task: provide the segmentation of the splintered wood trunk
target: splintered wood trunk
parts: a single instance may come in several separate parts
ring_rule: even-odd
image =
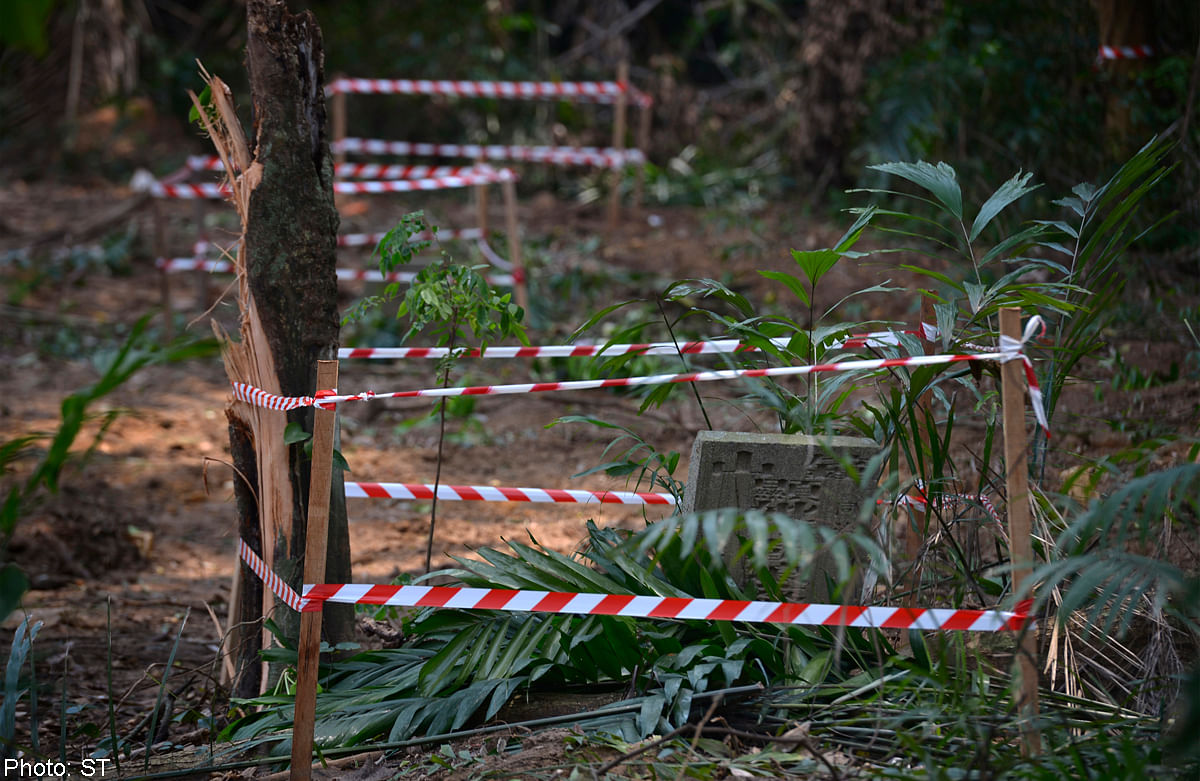
[[[251,157],[240,164],[244,239],[239,258],[239,302],[242,308],[241,341],[226,341],[224,353],[229,377],[286,396],[313,395],[317,359],[335,359],[339,332],[335,262],[338,216],[332,196],[333,168],[325,126],[322,37],[311,12],[290,15],[283,0],[251,0],[247,3],[248,25],[247,58],[255,123]],[[313,410],[307,409],[283,413],[234,401],[227,412],[233,460],[242,477],[237,494],[240,533],[274,571],[298,591],[301,586],[309,485],[309,460],[302,445],[284,445],[284,429],[292,422],[312,432]],[[276,601],[248,569],[241,570],[241,592],[231,605],[232,625],[243,629],[231,639],[238,652],[238,676],[233,689],[238,694],[258,693],[267,683],[255,658],[262,642],[269,642],[259,623],[269,615],[290,639],[298,637],[299,617]],[[326,571],[331,582],[350,581],[349,544],[341,472],[334,476],[330,514],[330,535]],[[325,613],[325,636],[333,643],[349,639],[353,630],[353,606],[331,606]]]

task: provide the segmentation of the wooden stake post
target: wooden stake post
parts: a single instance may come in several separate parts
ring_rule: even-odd
[[[627,91],[629,87],[629,67],[627,62],[623,61],[618,66],[617,82],[624,88],[616,97],[612,147],[619,154],[624,151],[627,119]],[[608,207],[607,226],[610,231],[615,230],[618,222],[620,207],[620,187],[624,172],[623,166],[619,165],[613,170],[611,181],[611,189]]]
[[[1001,366],[1004,447],[1005,457],[1009,545],[1014,593],[1020,593],[1029,582],[1033,563],[1032,544],[1032,515],[1030,505],[1024,395],[1026,381],[1020,359],[1006,362]],[[1017,652],[1017,707],[1021,725],[1023,753],[1028,756],[1040,754],[1040,733],[1035,723],[1038,713],[1038,697],[1037,630],[1035,625],[1027,625],[1020,634]],[[1008,307],[1000,310],[1000,334],[1017,340],[1021,338],[1020,308]]]
[[[505,228],[509,253],[509,259],[512,264],[512,271],[514,279],[514,290],[516,303],[523,308],[528,308],[528,298],[525,272],[518,226],[515,183],[512,179],[506,179],[502,185],[506,224]]]
[[[320,584],[325,580],[334,437],[336,418],[336,410],[317,407],[314,411],[314,423],[310,486],[304,567],[304,583]],[[322,621],[322,611],[302,612],[298,652],[298,662],[290,776],[293,781],[308,781],[311,776],[312,753],[314,737],[316,697]],[[318,361],[316,387],[318,391],[336,389],[339,363],[335,360]]]

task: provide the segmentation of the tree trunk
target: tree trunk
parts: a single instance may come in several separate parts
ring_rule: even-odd
[[[1126,160],[1149,137],[1149,131],[1136,125],[1129,101],[1138,87],[1138,77],[1146,67],[1146,60],[1139,58],[1124,58],[1112,60],[1102,60],[1099,66],[1113,75],[1106,102],[1105,133],[1110,154],[1118,161]],[[1150,44],[1149,35],[1152,25],[1150,4],[1136,0],[1094,0],[1097,16],[1100,46],[1125,47],[1138,47]]]
[[[335,359],[339,332],[335,268],[338,216],[332,196],[333,169],[326,132],[323,87],[323,49],[320,31],[311,13],[289,14],[283,0],[249,0],[247,60],[254,116],[253,161],[241,178],[253,182],[244,215],[241,342],[226,346],[226,364],[230,377],[285,396],[313,395],[317,359]],[[249,544],[257,530],[262,547],[260,554],[276,573],[298,591],[301,585],[309,487],[309,460],[301,444],[283,445],[285,425],[295,422],[311,433],[313,417],[311,408],[282,413],[235,402],[229,410],[232,452],[239,472],[257,477],[258,512],[250,514],[250,501],[239,501],[240,527]],[[327,571],[330,582],[350,582],[348,530],[341,474],[337,473],[332,492]],[[325,613],[325,636],[332,644],[349,639],[353,631],[353,606],[329,606]],[[290,639],[298,636],[299,617],[269,598],[260,615],[270,615]],[[243,589],[261,589],[261,583],[244,569]],[[239,600],[240,606],[253,607],[252,595]],[[243,668],[242,677],[252,681],[254,675]],[[245,615],[241,622],[259,618]]]

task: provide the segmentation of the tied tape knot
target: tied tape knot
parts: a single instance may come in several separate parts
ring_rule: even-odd
[[[1020,340],[1003,334],[1000,335],[997,361],[1004,364],[1018,359],[1022,362],[1031,404],[1037,421],[1048,439],[1051,436],[1043,402],[1043,397],[1031,361],[1024,351],[1026,344],[1044,335],[1046,331],[1046,324],[1040,316],[1034,315],[1027,322]]]
[[[324,410],[332,410],[336,409],[336,402],[325,402],[315,401],[318,399],[336,397],[337,393],[336,389],[330,390],[317,390],[314,397],[313,405]]]
[[[1026,324],[1021,338],[1017,339],[1004,334],[999,335],[999,350],[1000,356],[997,360],[1002,363],[1020,359],[1026,364],[1031,366],[1030,360],[1024,353],[1024,345],[1045,335],[1046,329],[1045,323],[1040,316],[1034,315]]]

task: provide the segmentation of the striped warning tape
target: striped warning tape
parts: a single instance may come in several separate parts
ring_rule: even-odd
[[[239,554],[241,558],[247,565],[263,582],[267,587],[271,591],[293,610],[300,611],[304,609],[306,601],[271,570],[266,564],[250,547],[245,541],[239,539]]]
[[[671,494],[621,491],[598,491],[575,489],[546,489],[536,488],[458,485],[437,485],[437,496],[439,500],[460,501],[603,504],[644,505],[676,505],[675,499]],[[345,489],[347,498],[387,498],[411,500],[428,500],[434,498],[434,484],[377,483],[367,482],[346,482]]]
[[[604,615],[640,618],[681,619],[820,626],[992,632],[1021,630],[1030,619],[1028,613],[995,610],[849,606],[826,604],[774,602],[526,590],[356,584],[318,584],[304,586],[305,611],[320,610],[325,602],[405,607],[430,607],[452,609],[478,609],[584,615]]]
[[[381,393],[370,391],[336,397],[335,403],[390,398],[436,397],[472,395],[506,395],[539,392],[588,390],[604,388],[716,381],[744,378],[804,375],[821,372],[866,371],[884,368],[941,365],[958,362],[981,360],[1005,362],[1024,358],[1020,352],[1004,352],[984,354],[913,356],[903,358],[843,361],[838,363],[749,369],[740,369],[653,375],[637,377],[481,386],[437,388]],[[243,401],[271,409],[287,410],[314,405],[314,397],[289,397],[277,396],[243,383],[232,383],[234,396]],[[1035,394],[1036,378],[1027,367],[1027,377],[1037,419],[1043,428],[1047,428],[1039,391]]]
[[[234,273],[233,263],[221,260],[206,260],[198,258],[158,258],[155,266],[166,273],[195,270],[199,269],[212,273]],[[409,271],[396,271],[385,274],[377,270],[369,269],[353,269],[339,268],[335,270],[338,281],[393,282],[404,284],[411,284],[419,272]],[[496,274],[485,277],[489,284],[500,287],[511,287],[515,282],[516,274]]]
[[[586,390],[604,388],[729,380],[743,378],[809,375],[814,373],[875,370],[884,368],[941,365],[971,361],[1023,361],[1035,417],[1048,436],[1049,432],[1041,395],[1030,361],[1023,351],[1023,345],[1044,330],[1041,318],[1034,315],[1029,321],[1021,340],[1000,335],[998,351],[993,353],[926,355],[882,359],[850,360],[835,363],[651,375],[637,377],[481,386],[436,388],[382,393],[371,391],[335,397],[334,402],[359,401],[389,398],[438,397],[473,395],[506,395],[538,392]],[[246,384],[234,382],[232,386],[235,398],[262,407],[279,410],[286,410],[315,405],[313,396],[291,397],[278,396]]]
[[[601,82],[534,82],[384,79],[340,78],[328,83],[325,95],[350,94],[439,95],[480,98],[537,99],[571,100],[608,103],[615,102],[620,95],[626,94],[640,106],[650,106],[653,102],[650,96],[636,89],[615,81]]]
[[[683,343],[657,342],[634,344],[593,344],[526,346],[492,346],[483,351],[475,349],[461,353],[458,357],[485,358],[556,358],[600,356],[637,355],[718,354],[757,351],[758,348],[735,339],[718,339]],[[389,348],[341,348],[338,352],[339,359],[391,359],[422,358],[441,359],[449,354],[450,348],[426,347],[393,347]],[[881,331],[854,335],[830,345],[828,349],[859,349],[865,347],[894,346],[899,344],[899,334],[910,334],[915,332]],[[785,348],[790,338],[777,338],[770,341],[777,347]]]
[[[334,152],[382,155],[452,157],[498,161],[531,162],[565,165],[581,165],[615,168],[644,163],[646,158],[641,150],[592,147],[452,144],[396,141],[350,137],[334,142],[332,148]],[[347,173],[338,175],[353,176]]]
[[[489,167],[475,166],[469,172],[458,175],[433,178],[357,182],[337,181],[332,184],[334,192],[340,194],[365,194],[392,193],[461,188],[493,183],[516,180],[516,173],[509,169],[494,169]],[[146,186],[146,190],[152,197],[168,199],[209,199],[228,198],[232,192],[226,183],[197,183],[165,184],[161,182],[155,182]]]
[[[303,611],[320,611],[326,602],[404,607],[428,607],[454,609],[479,609],[583,615],[604,615],[643,618],[680,619],[799,625],[982,632],[1019,631],[1031,622],[1032,599],[1019,603],[1016,611],[969,609],[936,609],[777,602],[523,590],[357,584],[305,584],[302,597],[275,576],[243,541],[240,546],[241,557],[288,606]]]
[[[941,495],[941,500],[949,499],[977,503],[985,510],[991,520],[1002,526],[1003,522],[991,499],[983,494],[971,494],[951,493]],[[923,495],[902,495],[894,501],[897,506],[913,506],[923,510],[928,505],[927,498]],[[885,500],[880,500],[881,505]]]
[[[423,232],[410,237],[409,241],[430,241],[436,238],[440,241],[447,240],[478,240],[484,237],[483,229],[477,228],[469,228],[455,229],[439,228],[436,235],[430,232]],[[387,232],[342,234],[337,237],[337,247],[347,247],[372,246],[376,245],[386,236]]]
[[[337,163],[334,168],[336,177],[352,179],[380,179],[384,180],[403,179],[441,178],[473,174],[481,171],[477,165],[456,166],[406,165],[395,164],[391,165],[372,163]]]
[[[390,165],[371,163],[335,163],[334,170],[335,177],[361,179],[415,179],[438,178],[478,173],[486,173],[493,170],[487,167],[480,168],[477,164],[453,166],[445,165]],[[219,156],[210,155],[206,156],[188,156],[187,161],[187,169],[196,172],[223,171],[225,166]]]
[[[1154,57],[1154,52],[1153,47],[1146,45],[1124,46],[1115,46],[1101,45],[1098,49],[1098,60],[1105,60],[1141,59]]]
[[[427,230],[409,237],[409,242],[438,240],[442,241],[472,241],[484,238],[484,231],[479,228],[463,228],[457,229],[439,228],[435,234]],[[336,242],[337,247],[350,247],[375,246],[386,237],[388,232],[338,234]],[[199,259],[213,250],[222,255],[233,252],[238,242],[225,246],[212,242],[202,240],[193,244],[193,256]]]
[[[434,178],[355,182],[339,181],[333,183],[333,192],[341,194],[362,194],[393,193],[460,188],[507,181],[515,181],[517,177],[511,169],[493,169],[482,166],[475,166],[470,173]]]

